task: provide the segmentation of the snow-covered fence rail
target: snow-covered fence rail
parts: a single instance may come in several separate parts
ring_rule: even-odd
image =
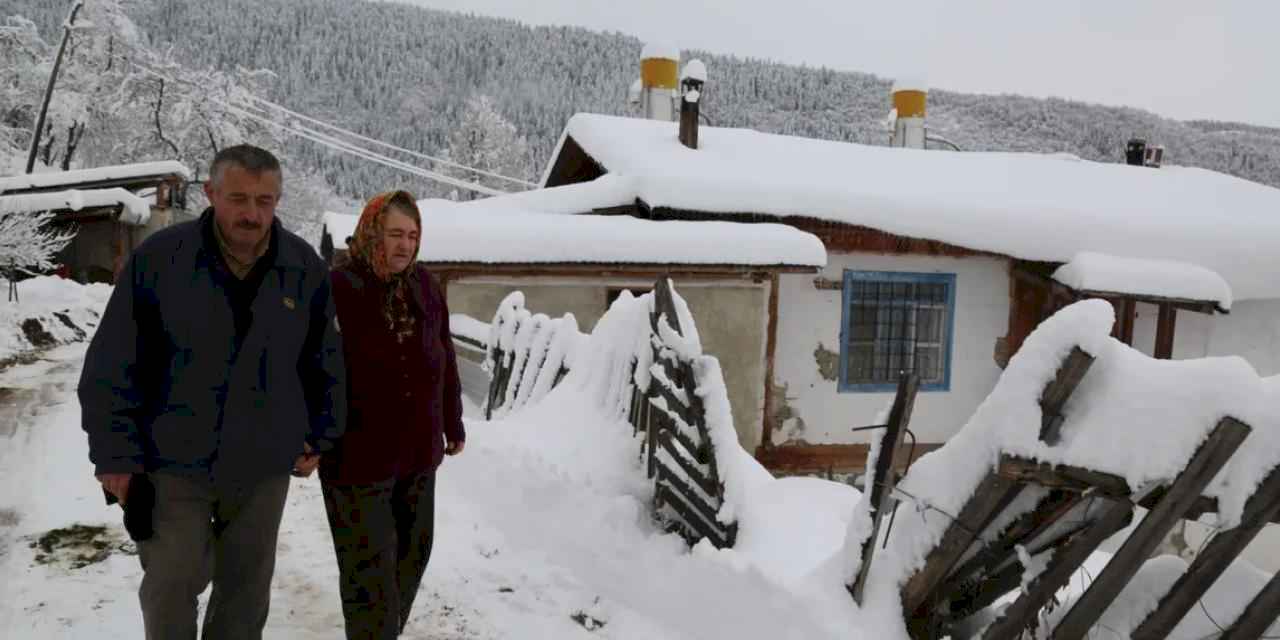
[[[628,417],[636,433],[643,433],[643,451],[647,457],[647,474],[655,483],[654,507],[656,515],[691,542],[705,538],[718,547],[732,547],[737,536],[736,522],[723,522],[719,515],[724,504],[724,486],[720,476],[704,398],[698,394],[700,388],[726,393],[722,382],[702,386],[694,365],[704,357],[696,340],[688,337],[697,335],[690,316],[676,307],[676,294],[665,277],[655,284],[650,322],[649,346],[652,356],[650,361],[637,360],[636,368],[648,366],[647,375],[632,376],[633,386]]]
[[[1142,640],[1170,637],[1212,589],[1221,594],[1229,567],[1265,526],[1280,519],[1280,448],[1266,430],[1280,427],[1274,401],[1250,367],[1235,368],[1225,362],[1159,363],[1107,338],[1102,306],[1070,308],[1027,344],[984,407],[954,440],[913,467],[903,480],[909,505],[944,516],[930,524],[911,517],[908,531],[895,530],[887,541],[905,562],[893,566],[885,577],[898,591],[912,638],[975,637],[1012,640],[1036,629],[1035,637],[1076,640],[1087,637],[1126,590],[1151,581],[1145,564],[1178,522],[1216,513],[1219,527],[1184,570],[1153,589],[1152,605],[1107,626],[1123,625],[1116,634]],[[1236,595],[1238,609],[1211,620],[1227,638],[1260,638],[1280,615],[1280,576],[1254,595]],[[1130,525],[1139,506],[1148,512],[1083,591],[1063,604],[1056,598],[1104,541]],[[1114,438],[1128,428],[1130,447],[1116,446]],[[1151,425],[1159,439],[1144,437],[1143,425]],[[993,610],[994,603],[1013,593],[1013,601]],[[1098,325],[1073,332],[1072,324]],[[1168,386],[1153,394],[1152,384]]]
[[[508,295],[499,306],[489,330],[485,368],[493,375],[484,411],[486,419],[502,415],[539,400],[560,382],[568,371],[576,347],[584,337],[578,329],[576,320],[571,313],[554,320],[543,314],[533,314],[524,307],[524,295],[517,291]]]
[[[665,277],[655,283],[654,292],[635,298],[624,291],[588,337],[579,332],[572,314],[556,320],[525,310],[523,294],[514,291],[501,304],[488,328],[486,366],[492,375],[485,409],[486,417],[498,417],[539,400],[577,367],[583,368],[578,384],[605,407],[607,414],[627,419],[641,443],[647,473],[654,483],[654,516],[692,543],[704,538],[719,547],[732,547],[737,535],[736,513],[725,478],[751,457],[738,443],[726,390],[717,359],[702,353],[696,327],[686,304]]]

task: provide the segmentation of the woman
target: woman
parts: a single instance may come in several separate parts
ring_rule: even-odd
[[[377,195],[365,206],[349,246],[349,260],[331,273],[339,328],[343,335],[349,394],[347,433],[335,449],[323,457],[320,469],[325,502],[340,570],[340,587],[347,638],[396,638],[403,629],[431,553],[433,539],[435,474],[444,454],[461,454],[465,441],[457,367],[448,324],[448,313],[441,286],[416,261],[421,230],[421,214],[409,193],[398,191]]]

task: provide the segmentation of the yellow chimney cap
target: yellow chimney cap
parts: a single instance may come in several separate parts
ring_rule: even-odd
[[[680,57],[679,49],[666,43],[650,42],[643,49],[641,56],[641,60],[656,59],[673,60],[678,61]]]
[[[929,85],[925,78],[921,75],[905,75],[895,79],[890,93],[897,93],[903,91],[914,91],[922,93],[928,93],[929,89]]]

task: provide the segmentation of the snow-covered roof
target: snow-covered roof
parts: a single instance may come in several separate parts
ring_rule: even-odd
[[[626,180],[607,177],[594,182],[483,199],[464,203],[432,199],[419,201],[423,219],[420,261],[446,263],[522,264],[582,263],[587,264],[655,264],[822,267],[826,262],[825,248],[815,236],[781,224],[744,225],[730,222],[653,221],[622,215],[570,215],[634,202],[634,192]],[[327,212],[324,222],[336,249],[346,249],[346,239],[354,232],[357,216]]]
[[[1232,293],[1229,285],[1220,275],[1201,266],[1177,261],[1133,259],[1088,252],[1082,252],[1054,272],[1053,279],[1077,291],[1115,293],[1212,302],[1223,310],[1231,308]]]
[[[0,213],[26,213],[64,210],[79,211],[86,208],[122,206],[119,221],[128,224],[140,226],[147,224],[151,214],[150,202],[123,188],[107,188],[109,189],[71,190],[0,196]]]
[[[19,190],[46,188],[95,182],[174,174],[190,180],[191,172],[184,164],[176,161],[158,161],[66,171],[53,171],[0,177],[0,193]]]
[[[854,144],[760,133],[752,130],[701,127],[698,151],[679,144],[676,123],[579,113],[570,120],[564,133],[610,173],[633,179],[638,197],[651,206],[721,213],[753,213],[780,216],[800,215],[875,228],[899,236],[931,239],[963,247],[1036,261],[1067,262],[1082,250],[1135,258],[1185,261],[1211,269],[1227,280],[1237,299],[1280,297],[1280,190],[1204,169],[1165,165],[1160,169],[1087,161],[1049,154],[928,151]]]

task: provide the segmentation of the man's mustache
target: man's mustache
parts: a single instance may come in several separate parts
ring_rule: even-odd
[[[250,221],[239,221],[234,224],[237,229],[250,230],[259,230],[264,226],[261,224],[256,222]]]

